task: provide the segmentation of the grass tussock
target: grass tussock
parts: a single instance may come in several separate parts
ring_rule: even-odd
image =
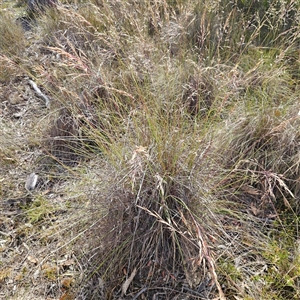
[[[14,14],[2,15],[0,29],[1,92],[0,99],[0,122],[3,133],[0,138],[0,192],[3,211],[0,221],[1,244],[0,283],[5,283],[1,288],[6,297],[50,297],[55,299],[190,299],[296,299],[300,296],[298,231],[299,165],[299,4],[295,1],[178,1],[109,1],[96,1],[58,4],[33,15],[24,15],[29,25],[23,28]],[[27,192],[24,186],[27,175],[33,172],[39,175],[35,190]]]

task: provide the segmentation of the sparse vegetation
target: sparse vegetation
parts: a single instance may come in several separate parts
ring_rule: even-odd
[[[1,4],[0,33],[0,195],[1,204],[0,225],[0,294],[6,299],[245,299],[300,299],[299,201],[300,93],[299,85],[300,63],[300,3],[291,0],[249,1],[187,1],[82,0],[75,3],[64,2],[28,17],[25,6],[9,0]],[[35,190],[27,191],[24,186],[26,178],[31,172],[39,175]],[[30,83],[30,79],[41,90],[37,93]],[[45,103],[43,95],[50,99],[50,107]]]

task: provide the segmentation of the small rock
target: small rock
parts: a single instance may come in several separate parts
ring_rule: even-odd
[[[33,191],[36,186],[38,177],[38,175],[34,173],[30,173],[32,174],[28,175],[27,180],[26,178],[25,189],[28,191]]]

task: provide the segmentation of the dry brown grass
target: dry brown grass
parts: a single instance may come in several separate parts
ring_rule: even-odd
[[[299,79],[298,34],[299,5],[292,1],[274,2],[260,6],[254,18],[251,14],[256,2],[235,5],[216,1],[198,3],[190,1],[153,1],[145,4],[135,1],[85,1],[63,5],[37,16],[31,31],[23,32],[10,13],[1,19],[0,52],[1,71],[0,120],[2,131],[0,139],[0,193],[2,210],[0,216],[0,292],[6,299],[139,299],[290,299],[299,297],[298,201],[299,193]],[[39,175],[36,190],[27,192],[24,186],[27,175],[34,172]],[[29,80],[34,81],[44,95],[50,99],[50,108],[31,86]],[[274,17],[286,12],[280,20]]]

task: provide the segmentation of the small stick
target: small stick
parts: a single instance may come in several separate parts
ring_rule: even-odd
[[[139,299],[137,298],[149,288],[145,287],[143,289],[138,292],[134,298],[131,299],[134,300]]]
[[[36,83],[34,81],[30,80],[29,81],[29,82],[31,86],[35,91],[39,97],[43,99],[45,102],[46,107],[49,108],[50,106],[50,101],[48,97],[44,94],[41,91],[38,87]]]

